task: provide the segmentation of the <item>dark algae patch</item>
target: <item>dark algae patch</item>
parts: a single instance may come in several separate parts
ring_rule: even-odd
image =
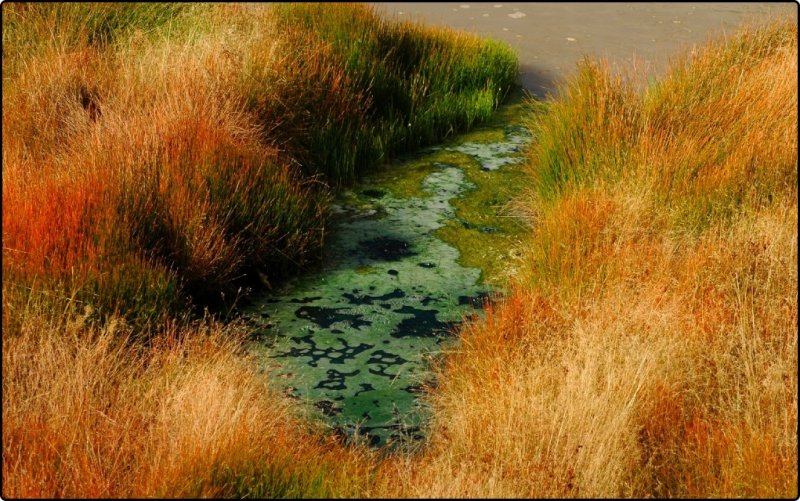
[[[360,245],[363,249],[364,254],[374,260],[391,261],[396,261],[400,259],[416,255],[410,248],[410,243],[406,241],[394,238],[381,237],[361,242]]]
[[[301,278],[283,290],[253,301],[248,315],[261,326],[262,365],[277,376],[272,379],[316,410],[340,434],[378,446],[423,438],[426,410],[418,399],[424,388],[431,386],[429,362],[452,337],[462,319],[476,314],[504,282],[498,271],[505,266],[523,226],[507,213],[506,206],[513,192],[518,192],[523,178],[519,170],[520,152],[529,139],[526,130],[510,118],[521,114],[518,105],[501,109],[494,123],[394,163],[338,197],[333,226],[321,271]]]

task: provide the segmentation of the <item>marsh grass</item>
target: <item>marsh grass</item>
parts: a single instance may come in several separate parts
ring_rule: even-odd
[[[191,307],[229,303],[244,287],[272,285],[314,261],[323,243],[330,189],[350,182],[391,155],[443,137],[486,118],[516,79],[516,58],[507,47],[450,31],[384,21],[364,5],[177,5],[141,4],[3,4],[3,495],[13,497],[344,497],[366,492],[372,477],[372,452],[342,445],[269,385],[242,348],[248,328],[194,316]],[[369,50],[347,37],[355,21]]]
[[[120,313],[143,328],[186,311],[187,305],[224,306],[244,288],[271,286],[316,260],[323,241],[330,187],[348,183],[390,156],[433,141],[487,118],[515,81],[517,59],[507,47],[453,31],[385,21],[364,5],[276,5],[271,7],[238,5],[14,5],[4,7],[3,175],[4,276],[22,288],[34,283],[90,303],[106,314]]]
[[[132,340],[133,328],[117,317],[99,327],[85,306],[73,302],[56,309],[33,294],[18,299],[12,290],[3,289],[3,495],[11,497],[235,497],[255,494],[272,497],[338,497],[355,495],[369,478],[362,469],[371,462],[369,452],[345,448],[334,440],[323,438],[318,428],[299,424],[305,419],[299,410],[257,374],[256,365],[241,349],[247,330],[242,326],[200,320],[187,325],[167,324],[146,344]]]
[[[3,5],[3,495],[13,497],[353,497],[357,496],[654,497],[797,497],[797,37],[794,23],[747,30],[678,61],[663,79],[640,94],[596,63],[584,63],[562,97],[532,119],[537,144],[530,154],[531,195],[519,202],[532,221],[519,273],[507,298],[487,308],[486,319],[465,323],[458,343],[437,366],[438,385],[429,395],[433,413],[428,442],[414,454],[384,456],[336,442],[268,384],[242,349],[246,326],[186,316],[188,304],[232,285],[245,272],[271,282],[311,261],[323,238],[327,184],[345,183],[381,158],[448,134],[487,116],[515,69],[508,49],[458,33],[379,21],[369,8],[356,6],[123,6]]]
[[[534,190],[521,203],[530,216],[531,231],[512,293],[488,309],[486,318],[462,328],[459,346],[449,352],[438,370],[438,385],[429,397],[434,409],[428,448],[415,457],[384,463],[387,491],[399,496],[604,497],[797,497],[797,27],[788,22],[748,29],[676,60],[666,76],[640,93],[597,61],[583,63],[559,99],[535,115],[530,124],[536,139],[527,164]]]
[[[294,108],[306,113],[303,128],[309,131],[310,140],[305,146],[309,165],[325,174],[333,183],[348,182],[381,160],[435,142],[489,118],[515,82],[518,69],[516,57],[506,46],[492,40],[483,40],[446,28],[423,27],[417,24],[383,20],[373,10],[364,8],[332,9],[322,4],[278,4],[275,9],[274,21],[278,31],[292,37],[303,37],[303,43],[312,47],[319,46],[327,49],[326,57],[334,60],[343,68],[347,79],[337,79],[354,99],[352,110],[335,116],[320,114],[313,101]],[[338,152],[343,146],[350,150],[345,155]]]

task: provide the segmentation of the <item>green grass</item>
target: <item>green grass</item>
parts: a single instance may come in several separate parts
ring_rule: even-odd
[[[450,30],[385,20],[365,5],[281,4],[253,8],[233,5],[143,4],[18,4],[4,6],[4,160],[4,274],[23,287],[32,283],[59,296],[73,296],[109,314],[121,313],[139,325],[166,316],[181,316],[189,304],[224,309],[247,288],[271,286],[314,263],[323,244],[330,194],[395,156],[441,140],[489,118],[517,78],[517,57],[507,46]]]
[[[418,25],[385,21],[370,9],[359,7],[332,10],[321,4],[277,4],[273,9],[279,30],[299,31],[305,43],[330,47],[330,57],[341,65],[354,94],[361,96],[362,114],[349,114],[336,119],[309,108],[310,143],[306,146],[311,172],[323,172],[334,184],[351,182],[357,175],[373,167],[380,161],[440,140],[488,118],[514,84],[518,70],[516,55],[506,46],[490,40],[479,40],[445,29],[422,28]]]

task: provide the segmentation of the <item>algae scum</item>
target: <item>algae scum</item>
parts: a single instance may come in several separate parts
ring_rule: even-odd
[[[466,317],[477,313],[487,295],[496,290],[484,267],[468,266],[482,252],[494,266],[499,258],[490,249],[506,256],[523,227],[503,213],[502,203],[521,181],[519,150],[529,139],[524,127],[509,121],[511,114],[518,116],[518,106],[506,109],[498,118],[499,122],[440,146],[429,148],[369,179],[339,197],[322,270],[298,280],[278,292],[255,299],[246,314],[258,322],[264,335],[260,351],[265,368],[287,393],[315,406],[336,430],[350,437],[359,435],[375,446],[421,438],[425,410],[417,399],[424,386],[430,384],[429,357],[440,351],[444,343],[453,342],[454,328]]]

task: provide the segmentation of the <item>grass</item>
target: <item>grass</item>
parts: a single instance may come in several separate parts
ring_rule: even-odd
[[[248,328],[189,316],[188,307],[210,301],[219,290],[235,296],[244,273],[270,284],[313,260],[323,237],[329,186],[347,182],[382,158],[443,137],[486,117],[513,78],[513,57],[502,46],[446,30],[380,21],[369,8],[356,6],[91,6],[6,4],[3,8],[3,494],[10,497],[413,497],[797,497],[797,29],[793,22],[748,29],[677,61],[663,78],[639,93],[599,63],[585,62],[559,98],[530,118],[536,141],[527,166],[532,190],[517,203],[532,223],[509,294],[460,331],[460,341],[438,364],[428,442],[414,453],[378,457],[371,451],[337,442],[266,382],[241,347]]]
[[[319,430],[265,382],[241,348],[247,328],[198,318],[192,310],[228,305],[251,286],[269,287],[316,260],[323,241],[331,192],[396,154],[442,138],[488,117],[514,83],[518,62],[508,47],[450,30],[384,21],[364,5],[177,5],[141,4],[3,4],[3,493],[10,497],[273,496],[350,496],[367,489],[372,453],[343,446]],[[357,26],[361,40],[342,37]]]
[[[460,332],[460,345],[449,352],[438,370],[438,385],[429,398],[434,408],[429,445],[416,456],[381,465],[389,495],[459,497],[797,497],[797,31],[794,22],[742,30],[677,61],[663,78],[638,94],[626,80],[612,76],[602,63],[584,61],[560,97],[530,119],[536,140],[527,163],[533,191],[518,203],[529,213],[532,230],[523,248],[523,262],[511,293],[488,309],[486,319],[469,324]]]
[[[344,447],[322,436],[319,429],[303,425],[300,410],[267,384],[256,371],[256,363],[240,350],[247,331],[243,326],[220,324],[207,320],[181,326],[165,325],[149,346],[132,340],[133,329],[118,318],[98,327],[87,312],[73,303],[58,311],[30,296],[22,313],[7,298],[15,296],[3,290],[3,495],[10,497],[240,497],[247,495],[282,497],[346,497],[362,490],[371,453]],[[18,325],[9,330],[9,317],[14,317]]]
[[[446,28],[423,27],[413,23],[382,20],[372,9],[333,9],[321,4],[278,4],[275,9],[275,22],[279,31],[303,38],[302,44],[321,48],[319,52],[345,69],[341,87],[352,99],[350,110],[328,115],[319,113],[318,93],[291,110],[292,114],[301,116],[295,127],[309,131],[303,149],[309,165],[335,182],[347,182],[379,161],[439,140],[489,118],[515,81],[518,69],[516,57],[505,45],[489,40],[483,40]],[[339,152],[345,146],[348,152]]]
[[[29,288],[33,283],[58,295],[92,303],[101,313],[119,313],[139,326],[156,325],[165,317],[181,315],[189,305],[227,305],[246,287],[272,285],[316,260],[322,245],[331,188],[350,182],[388,157],[464,129],[490,116],[516,77],[516,57],[507,47],[453,31],[381,20],[370,7],[355,5],[277,5],[270,7],[223,5],[10,5],[5,7],[3,200],[4,274],[10,283]],[[358,27],[359,40],[343,37]]]

